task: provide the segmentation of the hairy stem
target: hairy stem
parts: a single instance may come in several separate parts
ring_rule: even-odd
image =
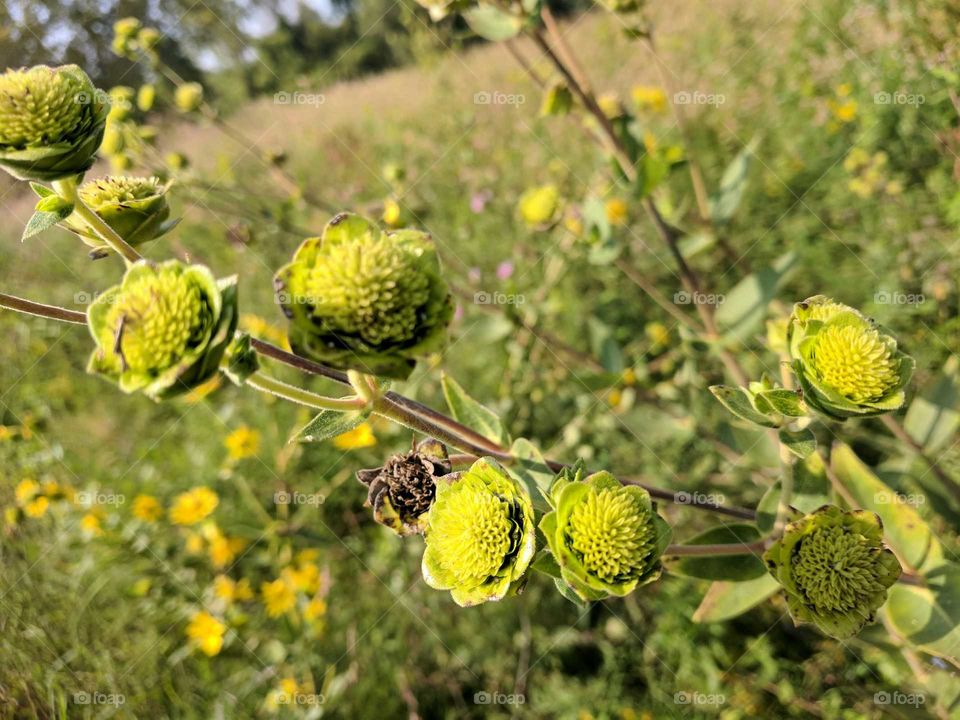
[[[759,554],[765,551],[769,542],[767,538],[763,538],[749,543],[688,545],[674,544],[668,545],[664,553],[665,557],[675,557],[736,555]]]
[[[135,263],[143,258],[138,251],[130,245],[90,208],[83,201],[79,195],[76,178],[67,178],[53,182],[55,190],[66,200],[73,204],[75,213],[109,246],[129,263]]]
[[[259,371],[247,377],[246,383],[254,388],[292,402],[317,409],[340,411],[356,410],[363,407],[366,403],[365,399],[357,397],[335,398],[323,396],[301,388],[285,383]]]

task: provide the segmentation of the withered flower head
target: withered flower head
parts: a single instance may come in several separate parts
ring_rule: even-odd
[[[434,501],[436,486],[436,478],[451,473],[452,469],[445,446],[437,440],[427,439],[409,452],[392,456],[382,467],[357,471],[357,479],[368,487],[367,505],[373,508],[375,520],[401,535],[422,534],[425,523],[423,517]]]

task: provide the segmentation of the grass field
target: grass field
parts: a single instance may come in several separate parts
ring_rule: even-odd
[[[671,575],[627,597],[581,610],[536,576],[519,598],[463,610],[420,580],[421,538],[402,542],[372,521],[354,473],[410,446],[408,430],[372,421],[372,436],[321,443],[287,442],[311,417],[305,410],[227,383],[160,405],[83,374],[91,346],[87,329],[0,312],[0,506],[22,510],[0,539],[0,716],[173,718],[334,717],[781,718],[956,717],[960,682],[940,660],[897,652],[879,625],[844,643],[793,625],[779,596],[724,624],[692,621],[709,582]],[[444,407],[440,368],[503,418],[513,436],[534,439],[548,457],[584,460],[665,488],[720,495],[730,504],[754,508],[770,480],[777,449],[764,435],[731,422],[705,388],[723,379],[723,365],[622,272],[626,262],[670,299],[684,290],[642,210],[622,194],[578,117],[540,117],[541,91],[501,43],[438,53],[423,63],[355,82],[296,90],[323,96],[302,106],[258,99],[227,119],[262,148],[284,150],[289,172],[329,207],[380,216],[386,199],[395,196],[410,225],[430,230],[460,303],[447,348],[393,388],[434,407]],[[612,93],[628,104],[635,86],[663,87],[692,101],[681,106],[687,138],[668,109],[641,112],[648,149],[686,145],[712,189],[745,146],[756,147],[738,212],[702,249],[686,248],[706,291],[725,297],[746,275],[771,283],[771,264],[787,265],[768,315],[783,315],[792,302],[820,292],[857,306],[893,330],[918,363],[913,388],[927,389],[955,359],[959,341],[955,113],[944,77],[918,69],[903,38],[867,3],[700,2],[654,6],[659,57],[626,38],[616,17],[592,11],[564,26],[598,94]],[[160,149],[188,154],[192,169],[175,187],[175,210],[185,218],[177,231],[145,248],[147,256],[188,258],[241,278],[241,326],[256,336],[283,342],[284,320],[275,302],[271,278],[308,234],[318,234],[330,215],[285,196],[252,153],[211,126],[167,116],[162,120]],[[58,228],[20,244],[18,238],[36,200],[19,184],[2,187],[0,291],[80,310],[117,278],[117,263],[88,260],[74,237]],[[835,428],[897,492],[923,494],[918,510],[955,553],[960,502],[876,420]],[[629,200],[613,229],[618,260],[600,258],[571,212],[588,198]],[[694,238],[702,236],[685,163],[678,163],[656,194],[660,209]],[[524,190],[555,184],[571,222],[543,232],[524,226],[516,207]],[[778,357],[764,348],[764,316],[741,337],[740,358],[751,377],[779,373]],[[179,495],[199,486],[216,492],[216,509],[180,524],[168,513]],[[208,657],[190,638],[201,611],[226,621],[222,649]],[[710,524],[702,513],[671,503],[660,510],[688,536]],[[925,693],[919,708],[877,704],[877,692]],[[264,586],[292,576],[297,595],[290,610]],[[515,47],[544,78],[553,77],[532,43],[520,40]],[[942,468],[960,473],[953,435],[937,451]],[[51,501],[22,515],[33,480]],[[520,298],[508,306],[477,303],[478,294]],[[383,178],[388,163],[407,171],[401,185]],[[898,92],[924,101],[883,103],[879,96]],[[330,382],[311,377],[310,389],[333,394]],[[284,493],[310,499],[299,505],[277,502]],[[275,374],[292,382],[303,377],[278,366]],[[152,513],[139,495],[155,497],[161,509]]]

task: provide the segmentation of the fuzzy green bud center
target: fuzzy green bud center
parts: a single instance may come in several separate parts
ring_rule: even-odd
[[[899,385],[899,362],[892,354],[891,349],[877,329],[864,325],[846,324],[842,325],[827,325],[818,335],[812,358],[814,367],[825,383],[854,402],[876,402]]]
[[[641,571],[653,551],[655,532],[650,514],[631,493],[610,489],[605,489],[590,494],[571,511],[567,532],[571,548],[580,556],[585,568],[592,574],[607,582],[616,582]]]

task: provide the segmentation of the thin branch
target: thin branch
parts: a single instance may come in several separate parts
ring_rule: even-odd
[[[894,436],[909,447],[911,451],[921,459],[941,482],[950,488],[956,496],[960,497],[960,483],[946,473],[936,460],[929,456],[922,445],[915,440],[895,418],[889,415],[882,415],[880,420]]]

